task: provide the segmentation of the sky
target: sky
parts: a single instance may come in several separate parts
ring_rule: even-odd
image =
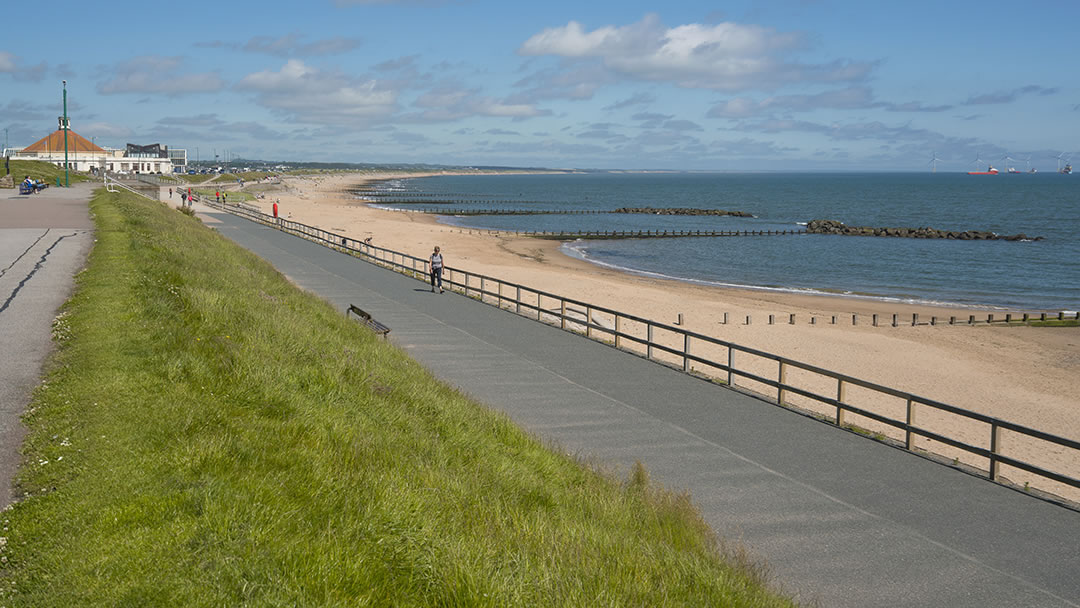
[[[619,0],[521,2],[474,0],[310,0],[300,3],[246,1],[112,4],[60,0],[28,28],[9,24],[0,38],[0,123],[8,146],[23,147],[56,130],[65,81],[72,130],[109,148],[157,143],[188,150],[189,157],[372,163],[411,163],[645,170],[776,171],[930,171],[967,171],[990,164],[1053,171],[1066,156],[1080,151],[1080,60],[1075,43],[1080,4],[1074,0],[1015,2],[792,0],[711,2]]]

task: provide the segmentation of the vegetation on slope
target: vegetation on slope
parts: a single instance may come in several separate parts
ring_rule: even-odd
[[[789,605],[763,588],[757,571],[736,559],[725,562],[718,544],[686,499],[651,487],[642,468],[626,484],[612,480],[541,444],[506,420],[438,382],[407,356],[312,295],[297,290],[267,264],[183,214],[125,193],[99,193],[92,202],[98,240],[74,295],[53,327],[58,350],[25,418],[30,431],[18,484],[23,497],[4,519],[0,553],[0,606],[404,606]]]

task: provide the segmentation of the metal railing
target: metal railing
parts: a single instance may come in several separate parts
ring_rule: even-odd
[[[972,463],[991,481],[1006,483],[1002,467],[1008,466],[1078,490],[1080,482],[1073,471],[1080,467],[1080,442],[1063,437],[784,357],[671,325],[485,275],[447,266],[443,272],[443,283],[463,295],[614,346],[668,366],[742,390],[748,390],[771,402],[808,411],[823,421],[882,439],[890,439],[852,424],[848,417],[857,416],[892,431],[896,446],[925,455],[943,455],[927,447],[927,442],[937,442],[985,463]],[[427,260],[314,227],[243,208],[211,205],[348,253],[367,261],[425,281],[429,270]],[[1055,448],[1068,464],[1054,469],[1005,454],[1004,432],[1012,434],[1010,440],[1020,442],[1037,441]],[[953,435],[916,424],[917,413],[919,418],[954,416],[978,427]],[[853,403],[848,396],[852,389],[860,389],[876,396],[875,402],[887,397],[902,402],[901,415],[891,417],[884,412],[896,407],[877,408]],[[795,372],[813,375],[818,380],[804,383],[816,385],[818,389],[793,384],[787,380]],[[775,368],[775,376],[763,374],[762,369]],[[738,367],[737,359],[755,358]],[[811,401],[816,407],[805,407]]]
[[[142,191],[138,188],[134,188],[126,184],[122,181],[105,173],[103,177],[104,186],[108,192],[117,192],[119,188],[132,193],[154,201],[159,201],[159,196],[152,196]],[[153,189],[155,194],[159,193],[159,189],[155,186]]]

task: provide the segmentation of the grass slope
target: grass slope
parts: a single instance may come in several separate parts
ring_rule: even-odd
[[[44,181],[54,188],[59,177],[61,185],[64,181],[64,169],[48,162],[10,159],[10,173],[16,186],[29,175],[32,179]],[[68,174],[69,183],[75,183],[98,178],[93,178],[87,174],[70,170]],[[0,176],[4,170],[4,163],[0,160]]]
[[[607,478],[542,445],[506,420],[436,381],[414,361],[315,297],[295,289],[269,265],[183,214],[128,194],[100,192],[91,203],[99,238],[74,295],[53,327],[58,350],[25,418],[30,430],[19,480],[24,498],[5,514],[0,551],[0,606],[568,606],[677,605],[770,606],[790,604],[765,590],[754,568],[721,559],[721,550],[686,498],[652,488],[641,468],[626,484]]]

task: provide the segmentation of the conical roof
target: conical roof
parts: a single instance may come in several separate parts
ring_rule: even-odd
[[[25,148],[22,152],[56,152],[64,150],[64,130],[58,130],[53,133]],[[67,143],[69,152],[105,153],[106,151],[85,138],[68,129],[68,139]]]

